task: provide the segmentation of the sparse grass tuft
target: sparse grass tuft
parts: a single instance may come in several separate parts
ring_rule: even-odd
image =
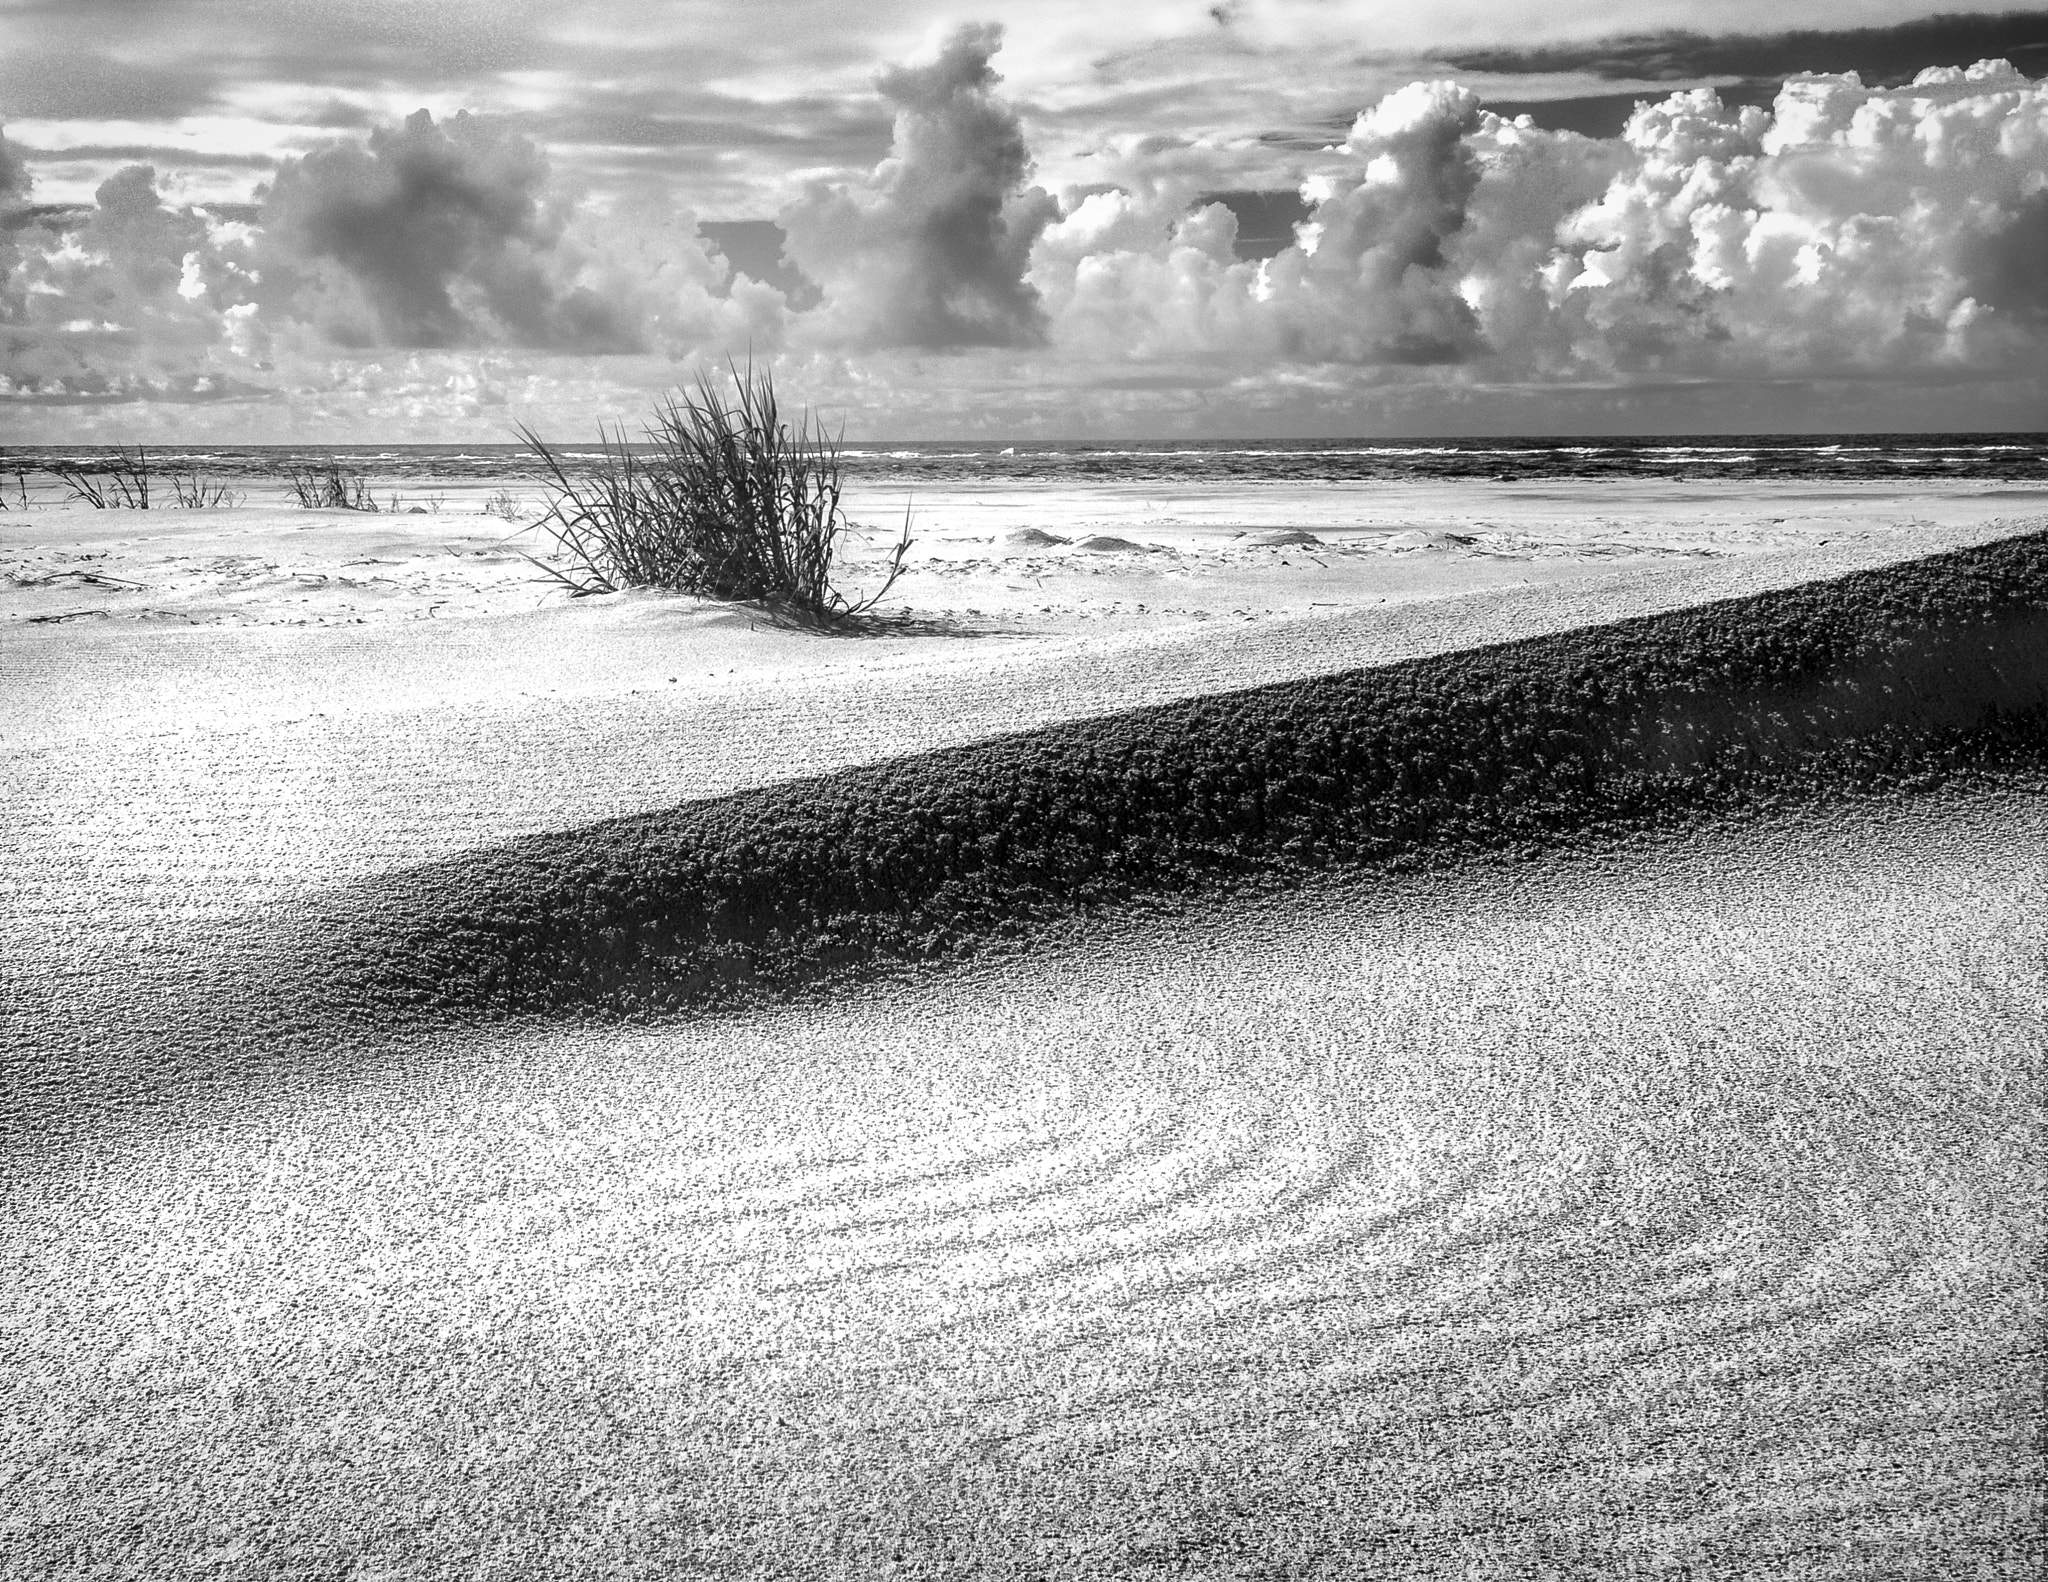
[[[643,431],[651,455],[635,451],[620,430],[599,433],[604,458],[588,476],[575,476],[538,436],[522,425],[519,435],[545,466],[551,498],[538,526],[551,534],[568,570],[535,559],[535,565],[579,595],[633,587],[665,588],[724,600],[763,602],[809,621],[838,622],[872,609],[895,583],[910,544],[908,511],[882,586],[858,601],[838,591],[831,578],[832,559],[848,524],[842,509],[839,444],[806,409],[793,427],[782,418],[768,372],[731,367],[732,395],[701,374],[694,396],[669,397]]]
[[[286,471],[287,483],[298,505],[310,509],[341,509],[377,513],[379,508],[370,490],[366,475],[358,469],[344,469],[336,458],[330,456],[324,463],[305,467],[293,466]]]
[[[151,474],[145,447],[138,446],[131,452],[119,449],[105,466],[93,469],[59,464],[51,469],[54,476],[68,489],[70,500],[83,502],[95,509],[149,509],[151,501]]]
[[[195,470],[182,473],[172,472],[169,477],[177,504],[181,507],[191,509],[229,508],[239,506],[245,497],[242,492],[232,489],[225,483],[209,479]]]
[[[500,518],[509,522],[520,522],[525,514],[522,501],[508,490],[501,488],[487,498],[483,507],[484,514]]]
[[[154,487],[157,480],[145,447],[137,446],[132,451],[118,450],[107,464],[96,468],[59,465],[50,470],[68,490],[71,501],[82,501],[96,509],[149,509],[162,502],[162,492]],[[203,509],[239,506],[245,497],[226,483],[208,479],[195,468],[163,474],[170,485],[174,504],[180,508]],[[28,502],[22,474],[16,473],[24,509]]]

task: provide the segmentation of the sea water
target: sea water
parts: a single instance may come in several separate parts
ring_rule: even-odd
[[[1553,483],[1600,479],[1688,481],[2048,481],[2048,433],[1919,435],[1468,438],[1381,440],[1238,440],[1117,442],[848,442],[840,451],[849,483],[937,488],[1012,483],[1024,485],[1330,483],[1443,480]],[[539,481],[539,459],[523,445],[150,446],[147,461],[156,474],[195,472],[252,489],[282,487],[291,470],[334,462],[412,496],[438,489],[464,492],[512,480]],[[0,474],[15,492],[17,473],[32,493],[56,487],[52,468],[106,469],[118,454],[107,447],[0,447]],[[601,465],[605,452],[595,444],[562,442],[555,456],[573,474]]]

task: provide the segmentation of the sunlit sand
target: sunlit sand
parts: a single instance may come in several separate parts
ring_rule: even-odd
[[[2005,541],[2048,528],[2037,490],[1634,486],[1203,493],[958,493],[917,502],[912,567],[872,631],[836,637],[653,593],[568,600],[516,553],[545,547],[460,497],[429,514],[27,512],[0,516],[8,889],[0,911],[10,1155],[4,1203],[7,1466],[43,1572],[312,1572],[648,1575],[1150,1575],[1913,1574],[1916,1553],[1972,1554],[1985,1574],[2020,1574],[2036,1513],[2042,1053],[2048,1046],[2048,783],[2039,745],[1945,775],[1702,807],[1683,825],[1590,827],[1548,845],[1305,876],[1057,917],[948,959],[635,1022],[591,1006],[367,1031],[261,998],[317,958],[323,906],[524,838],[1153,706],[1576,632]],[[856,586],[896,526],[879,492],[846,573]],[[2008,683],[2039,694],[2048,662],[2020,642]],[[240,1517],[270,1511],[260,1552]]]

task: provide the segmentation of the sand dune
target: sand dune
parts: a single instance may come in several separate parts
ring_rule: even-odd
[[[1731,1575],[2026,1575],[2040,1370],[2039,1102],[2047,828],[2040,785],[2019,795],[1956,794],[1400,890],[1315,889],[1282,905],[1202,911],[1171,928],[1096,929],[1001,970],[824,1005],[657,1029],[544,1027],[392,1048],[366,1080],[238,1104],[13,1189],[7,1223],[14,1472],[11,1550],[45,1571],[511,1573],[1144,1575],[1289,1566],[1302,1575],[1501,1575],[1672,1570]]]
[[[1504,586],[1474,545],[1371,550],[1395,580],[1232,619],[1256,565],[1219,558],[1179,607],[962,636],[964,612],[885,638],[840,643],[642,597],[331,627],[276,625],[281,586],[199,626],[135,612],[9,626],[7,912],[4,1396],[10,1486],[0,1565],[16,1575],[2030,1575],[2039,1524],[2041,1062],[2048,1036],[2048,810],[2040,542],[1982,505],[1942,526],[1841,525],[1719,556],[1561,556],[1549,586]],[[611,862],[618,830],[882,796],[890,786],[1100,772],[1162,745],[1269,798],[1253,843],[1201,884],[1160,884],[1159,829],[1067,831],[1133,865],[1128,887],[1046,884],[1028,940],[922,967],[908,950],[692,1014],[626,1021],[635,973],[563,976],[630,893],[596,893],[578,934],[455,940],[449,907],[538,873],[553,907],[581,842]],[[1507,663],[1527,701],[1635,672],[1662,676],[1569,819],[1552,819],[1566,744],[1501,735],[1503,777],[1413,784],[1406,867],[1334,800],[1288,784],[1286,722],[1305,704],[1470,742],[1469,688]],[[429,985],[426,1018],[364,1020],[316,991],[344,961]],[[498,1005],[463,985],[489,959],[548,992]],[[1682,825],[1629,802],[1691,786]],[[899,896],[901,915],[961,895],[956,879]]]

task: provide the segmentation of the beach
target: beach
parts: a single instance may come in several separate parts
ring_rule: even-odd
[[[4,1198],[11,1575],[2025,1575],[2039,1556],[2041,1051],[2048,1048],[2048,664],[2038,484],[1646,482],[920,488],[905,576],[858,636],[647,590],[574,599],[531,562],[547,541],[483,507],[506,479],[394,512],[19,510],[0,514],[0,733],[13,814],[0,837],[9,1149]],[[878,582],[906,501],[878,484],[855,495],[844,582]],[[1523,708],[1530,724],[1420,779],[1376,742],[1475,738]],[[1068,857],[959,856],[992,833]],[[975,823],[999,789],[1044,783],[1043,799]],[[811,874],[844,888],[843,916],[805,911]],[[691,912],[722,883],[759,917]]]

